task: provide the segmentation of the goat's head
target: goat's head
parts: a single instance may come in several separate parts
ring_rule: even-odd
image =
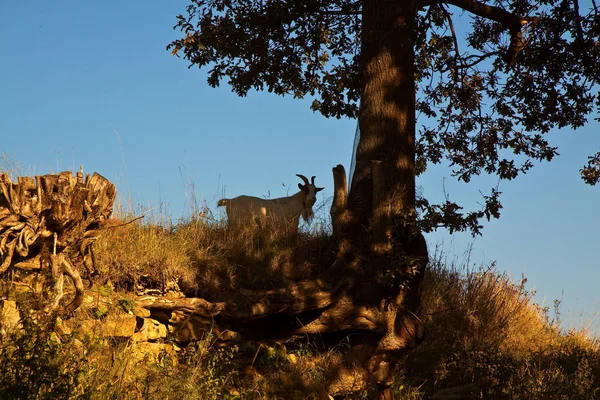
[[[298,186],[304,195],[304,199],[303,202],[304,208],[302,212],[302,216],[305,221],[310,222],[314,214],[312,208],[316,201],[316,193],[324,189],[323,187],[320,188],[315,186],[314,182],[315,180],[315,176],[312,176],[310,184],[306,177],[300,174],[296,175],[303,180],[304,184],[299,183]]]

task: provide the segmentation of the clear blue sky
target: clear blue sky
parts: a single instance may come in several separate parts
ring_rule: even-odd
[[[0,150],[20,165],[22,174],[43,174],[84,166],[86,172],[98,172],[115,182],[123,199],[148,207],[166,206],[174,220],[186,214],[186,184],[193,183],[198,196],[204,198],[213,210],[219,197],[243,194],[277,197],[296,192],[296,173],[317,177],[317,184],[327,187],[320,200],[332,196],[331,168],[341,162],[349,169],[356,122],[351,120],[328,120],[309,111],[309,102],[256,92],[239,99],[226,85],[214,90],[205,83],[205,72],[187,68],[187,62],[170,55],[164,47],[180,33],[172,30],[176,15],[185,11],[186,0],[156,1],[28,1],[4,0],[0,2],[0,43],[2,51],[0,66]],[[523,272],[529,280],[527,288],[537,291],[537,301],[550,307],[554,299],[563,298],[562,314],[567,326],[583,326],[600,308],[600,187],[588,187],[580,180],[578,171],[589,156],[600,149],[599,123],[593,122],[580,131],[551,132],[551,140],[561,154],[554,162],[537,166],[528,175],[500,186],[504,206],[501,219],[487,223],[482,237],[476,238],[470,261],[480,263],[495,260],[500,268],[518,280]],[[497,181],[481,177],[468,185],[456,183],[445,169],[437,167],[418,180],[425,195],[439,200],[444,183],[452,199],[474,206],[480,199],[479,190],[487,192]],[[448,257],[461,259],[472,239],[469,234],[450,236],[442,231],[428,236],[431,250],[441,242]]]

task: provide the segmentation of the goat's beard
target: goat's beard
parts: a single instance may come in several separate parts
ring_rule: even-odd
[[[305,208],[302,212],[301,216],[305,222],[310,224],[314,216],[314,213],[312,209],[307,209]]]

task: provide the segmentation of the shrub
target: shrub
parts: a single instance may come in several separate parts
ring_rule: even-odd
[[[57,319],[52,315],[43,316],[23,310],[21,320],[22,328],[13,330],[0,339],[0,399],[68,399],[73,398],[80,393],[82,374],[85,368],[85,360],[82,353],[76,351],[73,339],[65,335],[56,334]]]

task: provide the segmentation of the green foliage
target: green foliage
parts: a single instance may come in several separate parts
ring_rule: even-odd
[[[358,110],[359,84],[356,49],[359,44],[357,37],[360,31],[360,20],[352,15],[328,16],[320,11],[321,5],[314,2],[233,2],[220,0],[202,1],[193,0],[187,9],[187,16],[179,15],[177,27],[185,33],[185,38],[173,42],[167,48],[174,54],[182,51],[186,59],[193,65],[210,67],[208,82],[213,87],[218,86],[223,78],[227,77],[234,91],[243,97],[250,89],[265,90],[281,95],[292,95],[297,98],[319,93],[321,97],[313,102],[312,109],[328,116],[355,116]],[[356,2],[346,0],[335,0],[324,3],[323,8],[353,9]]]
[[[5,337],[0,337],[0,394],[0,399],[21,399],[25,400],[44,399],[68,399],[75,398],[80,391],[82,373],[85,368],[85,360],[83,355],[72,351],[73,342],[70,338],[58,335],[55,331],[57,321],[53,315],[39,316],[23,311],[21,320],[22,328],[8,333]]]
[[[274,347],[260,345],[256,347],[255,363],[254,364],[258,366],[264,367],[279,368],[289,362],[284,351],[280,351],[282,350]]]
[[[224,80],[242,97],[253,89],[302,98],[306,96],[315,97],[311,108],[327,117],[358,117],[360,101],[369,79],[378,80],[389,71],[382,70],[375,77],[366,72],[365,50],[387,52],[397,43],[413,48],[414,66],[395,59],[394,67],[406,79],[415,79],[417,132],[398,132],[417,139],[414,154],[401,155],[416,160],[416,175],[422,174],[433,164],[447,165],[458,181],[469,182],[481,173],[495,175],[501,180],[511,180],[527,172],[538,162],[551,161],[558,152],[543,134],[555,128],[579,128],[587,122],[587,118],[600,108],[598,89],[600,81],[600,20],[595,6],[560,0],[533,1],[529,0],[485,2],[457,0],[421,1],[413,3],[401,2],[407,10],[402,19],[415,33],[380,42],[364,44],[362,26],[382,26],[386,14],[365,12],[370,7],[382,7],[369,1],[334,0],[298,2],[207,0],[191,0],[184,15],[178,15],[176,27],[184,36],[168,44],[167,49],[189,61],[190,65],[208,69],[208,85],[217,86]],[[423,221],[422,229],[429,231],[441,226],[480,233],[482,219],[499,218],[501,208],[498,187],[483,196],[484,205],[481,210],[469,212],[449,199],[441,204],[430,204],[425,198],[416,205]],[[588,185],[598,183],[600,175],[600,152],[592,156],[580,172]],[[395,93],[388,96],[396,101],[413,93]],[[363,105],[373,100],[362,98]]]
[[[93,314],[93,316],[97,319],[101,319],[105,318],[108,314],[109,313],[109,309],[106,305],[102,304],[99,304],[91,310]]]
[[[185,391],[190,393],[189,399],[203,398],[209,400],[228,399],[233,398],[227,385],[229,381],[234,379],[237,373],[232,364],[232,360],[238,350],[236,346],[220,348],[216,348],[212,346],[212,338],[210,334],[205,339],[192,344],[185,349],[180,357],[182,367],[178,373],[177,381],[182,383],[183,387],[178,388],[178,383],[174,385],[173,389]]]
[[[133,300],[129,299],[119,299],[119,304],[125,312],[129,313],[132,312],[135,306],[135,302]]]
[[[592,156],[590,156],[586,165],[580,170],[583,180],[590,185],[594,185],[600,182],[600,152]]]
[[[439,385],[452,387],[467,384],[475,384],[483,398],[506,399],[546,399],[550,400],[569,399],[595,399],[600,392],[600,386],[598,382],[598,370],[600,358],[595,350],[569,345],[562,343],[560,347],[549,353],[536,353],[523,356],[493,348],[474,350],[468,350],[459,347],[452,349],[445,354],[437,372]]]
[[[158,351],[152,348],[161,344],[141,343],[110,347],[98,347],[89,352],[88,358],[90,362],[85,372],[85,379],[81,384],[85,398],[102,400],[107,399],[131,400],[140,398],[154,400],[173,398],[184,400],[209,399],[237,399],[244,389],[234,390],[237,371],[231,362],[237,351],[237,347],[215,348],[207,340],[196,343],[177,351],[170,345],[165,345]],[[238,392],[237,396],[231,393]]]
[[[108,297],[114,294],[114,289],[111,285],[107,284],[105,284],[97,288],[97,290],[99,295],[103,296]]]

